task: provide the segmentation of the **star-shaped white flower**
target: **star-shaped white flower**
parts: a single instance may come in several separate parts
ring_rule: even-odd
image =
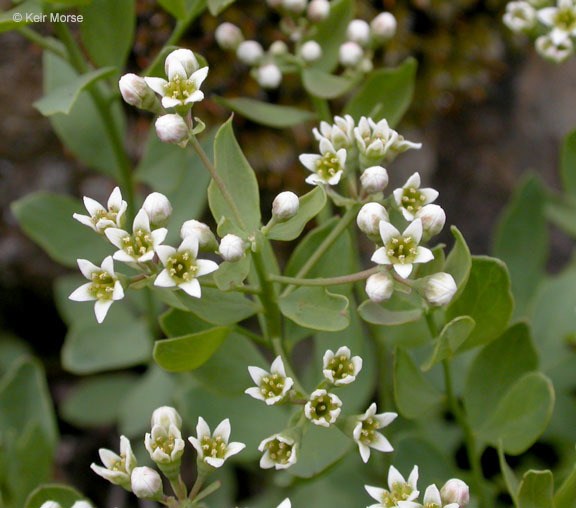
[[[157,424],[153,425],[150,433],[146,433],[144,444],[151,458],[155,463],[163,465],[179,462],[184,451],[185,443],[181,436],[179,428],[172,422],[167,425]]]
[[[556,30],[552,30],[549,34],[538,37],[535,42],[535,46],[538,53],[544,58],[556,63],[561,63],[568,59],[574,52],[574,44],[571,38],[565,34]]]
[[[90,466],[95,473],[116,485],[120,485],[129,488],[130,486],[132,470],[137,466],[137,461],[135,455],[133,454],[130,442],[125,436],[120,436],[120,456],[110,450],[103,448],[99,449],[99,455],[104,467],[98,465],[94,463]]]
[[[376,250],[371,258],[374,263],[388,265],[393,265],[394,270],[403,278],[409,277],[413,269],[413,264],[422,263],[426,263],[435,258],[432,251],[419,245],[422,237],[422,223],[420,219],[416,219],[406,228],[402,234],[391,224],[385,221],[381,221],[379,225],[380,235],[384,246]]]
[[[390,466],[388,477],[388,484],[389,490],[381,488],[366,485],[365,488],[368,493],[374,500],[378,501],[378,504],[374,504],[367,508],[403,508],[411,508],[411,506],[406,504],[402,505],[401,502],[411,502],[418,498],[419,492],[417,489],[418,471],[418,466],[414,466],[407,482],[404,478],[394,466]],[[416,503],[416,507],[421,506]]]
[[[348,115],[334,117],[334,125],[324,121],[320,121],[319,129],[314,127],[313,132],[315,139],[320,142],[324,138],[331,142],[336,150],[343,148],[347,149],[351,148],[354,142],[354,132],[355,122],[352,116]]]
[[[346,385],[352,383],[356,378],[362,368],[363,361],[361,357],[357,356],[352,357],[350,349],[346,346],[342,346],[335,353],[331,350],[327,350],[323,357],[323,372],[325,379],[336,386]]]
[[[207,76],[208,72],[208,67],[199,68],[199,65],[192,51],[183,49],[179,49],[171,53],[166,60],[165,69],[168,80],[156,77],[146,77],[145,80],[148,86],[162,97],[161,101],[164,108],[172,108],[186,106],[190,106],[194,103],[203,100],[204,95],[200,88]]]
[[[125,221],[125,213],[127,209],[127,202],[122,199],[120,188],[116,187],[111,193],[107,202],[107,208],[94,199],[85,196],[83,199],[85,207],[90,215],[85,215],[74,213],[73,218],[92,229],[98,233],[103,233],[106,228],[113,227],[122,228]]]
[[[262,441],[258,447],[259,451],[264,452],[259,464],[262,469],[269,469],[274,467],[277,470],[290,468],[297,460],[297,452],[296,441],[291,437],[285,434],[281,433],[269,437]]]
[[[429,188],[420,188],[421,182],[420,176],[417,171],[405,183],[402,188],[395,189],[393,193],[394,198],[404,217],[408,221],[413,221],[418,211],[424,206],[435,201],[439,194],[435,189]]]
[[[503,17],[503,23],[514,32],[519,32],[532,29],[535,25],[537,20],[537,13],[535,8],[526,1],[512,1],[507,4],[506,8],[506,12]]]
[[[95,301],[94,311],[98,323],[102,323],[106,316],[112,303],[124,297],[124,290],[115,273],[112,256],[108,256],[103,261],[100,268],[89,261],[84,259],[78,259],[77,262],[80,270],[86,279],[91,281],[77,288],[69,297],[70,300],[77,301]]]
[[[328,427],[335,423],[341,412],[342,402],[340,398],[324,389],[317,389],[311,394],[309,399],[305,405],[305,416],[314,424],[319,426]]]
[[[197,428],[197,437],[192,436],[188,438],[198,453],[198,458],[211,466],[215,468],[221,467],[228,458],[242,451],[245,447],[245,443],[235,442],[229,442],[231,427],[229,419],[223,420],[216,428],[212,434],[209,427],[203,418],[199,417]]]
[[[161,287],[177,287],[181,289],[191,296],[198,298],[201,296],[201,287],[197,277],[211,273],[218,269],[218,264],[210,260],[197,259],[198,249],[198,238],[194,235],[190,235],[183,240],[178,249],[170,246],[160,245],[156,249],[159,258],[165,267],[159,274],[155,280],[154,285]]]
[[[156,249],[165,239],[167,232],[167,228],[159,228],[152,231],[151,229],[149,217],[143,208],[137,214],[133,222],[133,231],[132,235],[122,229],[111,227],[105,230],[106,236],[111,243],[119,249],[113,256],[115,260],[127,263],[145,263],[154,259]]]
[[[268,405],[273,405],[282,401],[289,392],[294,383],[293,378],[287,377],[284,364],[281,356],[277,356],[271,365],[270,372],[255,366],[249,366],[248,369],[251,377],[256,385],[245,390],[245,393],[258,400],[262,400]]]
[[[557,7],[546,7],[538,10],[537,14],[539,19],[543,24],[552,28],[552,33],[556,32],[565,36],[576,36],[576,4],[571,0],[558,0]],[[557,40],[554,36],[553,40]]]
[[[299,160],[312,174],[307,177],[305,181],[312,185],[317,185],[321,184],[334,185],[338,184],[343,174],[346,161],[347,153],[345,148],[335,149],[332,143],[327,138],[321,137],[319,145],[321,155],[315,154],[300,154]]]
[[[387,426],[395,420],[398,415],[393,412],[388,412],[376,414],[377,405],[373,402],[365,413],[357,418],[357,422],[353,430],[353,437],[358,445],[361,457],[364,462],[368,462],[372,448],[382,452],[392,452],[393,448],[390,443],[378,430]]]

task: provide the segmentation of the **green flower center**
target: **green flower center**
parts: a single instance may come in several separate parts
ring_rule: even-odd
[[[368,446],[374,441],[376,437],[376,433],[378,429],[378,424],[377,420],[372,417],[370,417],[360,422],[362,423],[362,427],[360,435],[360,441]]]
[[[170,455],[174,449],[175,445],[175,440],[174,436],[170,435],[164,436],[166,435],[159,435],[151,444],[151,449],[155,450],[159,448],[168,455]]]
[[[273,439],[267,446],[269,451],[269,455],[272,461],[279,464],[287,464],[292,456],[293,450],[294,445],[286,443],[277,439]]]
[[[424,508],[442,508],[442,507],[435,503],[429,503],[425,505],[424,504]]]
[[[112,299],[116,280],[108,273],[103,271],[92,272],[91,278],[92,282],[89,290],[91,295],[98,300],[108,300]]]
[[[555,27],[566,31],[573,31],[576,27],[576,13],[573,8],[568,7],[558,11],[554,20]]]
[[[391,239],[386,246],[386,252],[390,260],[394,264],[405,264],[412,263],[416,256],[418,244],[413,237],[400,235]]]
[[[91,218],[92,223],[96,226],[101,220],[109,220],[116,224],[117,217],[118,213],[118,210],[114,208],[110,208],[108,211],[104,210],[98,210]],[[111,226],[106,226],[109,227]]]
[[[196,261],[191,252],[187,251],[177,252],[177,253],[169,258],[166,265],[166,268],[173,279],[180,283],[187,282],[194,279],[198,270],[195,261]]]
[[[334,403],[330,396],[327,394],[316,398],[310,401],[310,410],[313,419],[317,418],[318,419],[324,417],[329,423],[334,419],[330,416],[330,412],[338,408],[338,405]]]
[[[122,472],[127,474],[126,465],[126,455],[122,454],[120,455],[121,459],[114,462],[108,470]]]
[[[135,257],[139,257],[154,249],[151,233],[143,230],[137,230],[131,235],[127,235],[122,239],[124,251],[131,256]]]
[[[316,172],[324,181],[328,181],[340,171],[344,169],[341,164],[339,159],[336,154],[331,152],[328,152],[323,155],[321,159],[317,160],[316,165]]]
[[[211,438],[213,437],[204,436],[201,441],[201,446],[205,457],[221,458],[222,459],[225,457],[227,446],[222,437],[218,436]]]
[[[195,92],[198,90],[192,80],[184,79],[179,76],[176,76],[170,81],[164,85],[165,96],[174,99],[181,101],[183,103]]]
[[[339,355],[341,356],[336,356],[328,362],[327,369],[332,371],[333,375],[334,381],[342,380],[354,374],[354,365],[350,359],[345,355]]]
[[[382,497],[382,503],[385,507],[390,508],[396,507],[399,501],[407,500],[410,495],[413,491],[412,487],[406,483],[394,483],[390,492],[386,490]]]
[[[409,187],[404,189],[403,194],[401,199],[402,207],[406,209],[410,213],[414,214],[418,212],[426,202],[426,198],[424,194],[414,187]]]
[[[271,374],[262,378],[260,382],[260,391],[265,398],[270,398],[278,396],[282,394],[285,384],[285,378],[277,374]]]

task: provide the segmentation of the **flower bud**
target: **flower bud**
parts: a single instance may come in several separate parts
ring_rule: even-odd
[[[177,114],[168,114],[161,116],[157,119],[155,124],[157,135],[162,142],[176,144],[184,144],[187,142],[189,135],[189,130],[187,124],[181,116]]]
[[[393,14],[386,12],[382,12],[373,19],[370,24],[373,37],[380,42],[385,42],[391,39],[395,35],[397,28],[397,21]]]
[[[162,479],[157,471],[148,467],[137,467],[132,471],[131,480],[131,487],[134,494],[139,498],[153,500],[159,499],[163,494],[163,490]]]
[[[293,13],[297,14],[301,13],[306,9],[307,5],[307,0],[283,0],[282,5],[285,9]]]
[[[249,65],[256,65],[263,55],[263,49],[260,43],[256,41],[251,40],[247,40],[240,43],[237,48],[237,56],[242,63]]]
[[[361,175],[360,179],[362,187],[368,194],[372,194],[383,191],[388,184],[388,174],[385,168],[378,166],[373,166],[366,169]]]
[[[469,503],[469,488],[466,483],[459,479],[449,479],[441,489],[441,497],[444,504],[455,503],[461,508],[466,507]]]
[[[388,221],[389,219],[388,213],[385,208],[380,204],[375,202],[364,204],[359,212],[357,218],[357,224],[360,230],[370,237],[375,238],[379,238],[379,225],[381,221]]]
[[[163,427],[168,428],[172,425],[181,430],[182,423],[182,419],[177,410],[172,407],[167,406],[163,406],[156,409],[153,413],[151,419],[151,427],[154,427],[155,425],[159,425]]]
[[[370,37],[370,28],[369,24],[365,21],[360,19],[355,19],[350,22],[347,28],[347,34],[348,40],[355,42],[362,46],[366,46],[368,44]]]
[[[423,289],[423,295],[429,304],[435,306],[442,306],[448,304],[452,299],[457,290],[456,284],[453,278],[450,274],[443,272],[439,272],[426,278]]]
[[[182,239],[184,239],[188,236],[192,235],[196,236],[200,250],[205,251],[213,251],[217,250],[218,244],[214,235],[208,226],[205,224],[196,220],[188,220],[183,223],[180,233]]]
[[[226,21],[218,26],[215,31],[215,39],[220,47],[225,50],[235,50],[244,39],[243,35],[239,27]]]
[[[119,81],[119,88],[122,96],[125,102],[140,109],[149,110],[153,110],[157,100],[154,91],[150,88],[148,86],[143,78],[131,73],[122,76]]]
[[[62,508],[60,504],[54,501],[47,501],[43,503],[40,508]]]
[[[76,501],[72,506],[71,508],[93,508],[93,507],[89,502],[82,500],[78,501]]]
[[[288,51],[288,47],[285,42],[280,40],[276,40],[270,45],[269,52],[273,55],[282,55],[287,53]]]
[[[324,20],[329,16],[330,10],[330,2],[327,0],[312,0],[308,6],[307,12],[307,16],[310,21],[314,23],[318,23]]]
[[[320,45],[315,41],[307,41],[301,46],[300,50],[300,54],[304,61],[308,62],[312,62],[319,59],[322,55],[322,49]]]
[[[277,65],[270,63],[271,64],[266,64],[260,67],[256,70],[256,79],[260,85],[264,88],[269,89],[273,89],[277,88],[280,84],[282,79],[282,74],[280,70]]]
[[[372,60],[369,58],[363,58],[358,67],[358,68],[361,72],[368,73],[372,71],[374,67]]]
[[[165,72],[170,81],[174,75],[179,75],[184,79],[189,78],[195,71],[199,69],[199,64],[194,54],[191,50],[182,48],[173,51],[165,58]]]
[[[353,67],[357,65],[361,60],[363,56],[363,51],[361,47],[357,43],[352,41],[349,41],[342,44],[339,49],[339,60],[342,65],[346,67]]]
[[[277,195],[273,202],[272,211],[273,217],[275,217],[277,221],[285,221],[293,217],[298,213],[299,207],[299,198],[294,192],[285,191]]]
[[[428,240],[442,231],[446,220],[446,215],[443,209],[439,205],[433,204],[428,204],[423,207],[415,214],[415,218],[421,219],[422,223],[424,241]]]
[[[392,296],[394,288],[394,283],[393,279],[388,272],[380,272],[370,276],[366,282],[365,290],[370,300],[374,302],[379,303],[387,300]]]
[[[150,220],[150,223],[153,228],[163,227],[167,222],[173,210],[170,202],[166,196],[158,192],[153,192],[147,196],[142,206],[142,207],[146,212]]]
[[[222,238],[220,243],[219,250],[220,255],[225,261],[232,262],[236,262],[243,258],[246,250],[246,246],[242,238],[232,234],[228,234]]]

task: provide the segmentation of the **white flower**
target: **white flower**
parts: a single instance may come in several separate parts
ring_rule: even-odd
[[[310,21],[314,23],[318,23],[324,20],[329,16],[330,10],[330,2],[327,0],[312,0],[308,6],[307,12],[307,16]]]
[[[355,42],[362,46],[366,46],[370,39],[370,25],[366,21],[359,19],[353,19],[349,24],[347,28],[347,34],[348,40]]]
[[[86,279],[91,281],[77,288],[69,297],[70,300],[77,301],[95,301],[94,312],[98,323],[102,323],[106,316],[113,302],[124,298],[124,290],[115,273],[112,256],[108,256],[103,261],[100,268],[89,261],[84,259],[78,259],[77,262],[80,270]]]
[[[342,402],[340,398],[324,389],[317,389],[311,394],[309,399],[305,405],[305,416],[314,424],[319,426],[328,427],[332,424],[335,423],[341,412]]]
[[[308,62],[312,62],[318,60],[322,55],[322,49],[320,45],[315,41],[311,40],[306,42],[301,46],[300,50],[300,54],[304,61]]]
[[[286,498],[285,500],[281,502],[281,504],[276,508],[291,508],[291,503],[289,498]]]
[[[226,21],[218,26],[215,31],[215,39],[220,47],[225,50],[235,50],[244,38],[242,33],[239,27]]]
[[[393,14],[386,12],[382,12],[375,17],[371,22],[371,28],[373,37],[381,42],[385,42],[391,39],[395,35],[397,27],[397,21]]]
[[[196,237],[191,235],[185,238],[177,249],[173,247],[161,245],[156,248],[157,254],[164,266],[164,268],[155,279],[154,285],[160,287],[177,287],[193,297],[200,298],[201,294],[201,288],[197,278],[204,275],[211,273],[218,269],[218,265],[214,261],[208,260],[197,259],[198,249],[198,241]]]
[[[410,502],[418,498],[419,492],[417,489],[418,471],[418,466],[415,465],[407,481],[404,478],[394,466],[390,466],[388,477],[388,484],[389,490],[366,485],[365,488],[369,495],[379,503],[372,505],[368,508],[388,507],[387,508],[401,507],[401,501]]]
[[[319,145],[321,155],[315,154],[300,154],[299,160],[312,174],[307,177],[305,181],[310,184],[315,185],[323,184],[334,185],[338,184],[343,174],[346,160],[346,149],[342,148],[337,151],[327,138],[321,138]]]
[[[373,448],[382,452],[392,452],[393,448],[390,443],[378,430],[387,426],[396,419],[398,413],[390,412],[376,414],[376,404],[372,403],[365,413],[357,417],[355,426],[353,430],[353,437],[358,445],[360,454],[364,463],[368,462],[370,455],[370,449]]]
[[[197,451],[199,460],[201,460],[215,468],[221,467],[228,458],[240,452],[245,448],[245,444],[238,442],[229,442],[231,428],[229,419],[223,420],[216,428],[212,434],[209,427],[203,418],[199,417],[197,428],[197,437],[190,436],[188,439]]]
[[[203,100],[204,95],[200,88],[207,76],[208,72],[208,67],[199,68],[199,65],[192,51],[185,49],[178,49],[169,54],[165,62],[165,69],[168,80],[156,77],[145,77],[147,85],[162,97],[162,105],[166,108],[184,107],[189,108],[196,102]]]
[[[283,433],[279,433],[263,440],[258,447],[259,451],[264,452],[259,464],[262,469],[269,469],[273,467],[277,470],[286,469],[296,463],[297,459],[297,452],[296,441],[290,436]]]
[[[321,120],[319,128],[314,128],[313,133],[317,141],[321,141],[322,137],[330,141],[336,150],[343,148],[350,149],[354,144],[354,132],[355,122],[352,116],[348,115],[342,116],[334,116],[334,125]]]
[[[282,55],[287,53],[288,51],[288,47],[285,42],[280,40],[276,40],[271,44],[269,48],[269,52],[273,55]]]
[[[153,192],[147,196],[142,206],[148,215],[150,220],[151,226],[157,228],[165,225],[173,211],[172,205],[166,196],[158,192]]]
[[[73,508],[93,508],[92,504],[89,503],[89,502],[82,500],[78,501],[77,501],[70,507]]]
[[[120,436],[120,456],[110,450],[103,448],[99,449],[99,455],[104,467],[95,464],[91,464],[91,469],[97,474],[115,485],[120,485],[126,488],[130,488],[131,474],[137,463],[136,458],[132,451],[130,441],[124,436]]]
[[[444,505],[441,496],[440,492],[436,486],[433,484],[428,486],[425,492],[423,500],[423,508],[459,508],[459,503],[452,503]],[[405,507],[410,508],[406,502],[401,502],[400,504],[401,508]],[[420,506],[418,503],[416,506]],[[460,505],[463,507],[466,505]]]
[[[441,232],[444,226],[446,219],[446,215],[443,209],[439,206],[435,204],[429,204],[424,206],[415,214],[415,218],[422,220],[423,234],[423,239],[426,241]]]
[[[88,216],[74,213],[73,218],[85,225],[91,228],[98,233],[103,233],[106,228],[111,227],[115,227],[122,228],[125,222],[125,213],[127,209],[127,202],[123,200],[119,187],[115,187],[109,197],[106,208],[93,199],[85,196],[83,199],[86,209],[90,215]]]
[[[47,501],[43,503],[40,508],[62,508],[60,504],[54,501]]]
[[[277,356],[271,365],[270,372],[255,366],[249,366],[248,368],[250,375],[256,386],[246,389],[245,393],[258,400],[265,401],[267,405],[273,405],[283,400],[291,389],[294,383],[293,379],[286,376],[286,371],[281,356]]]
[[[336,386],[346,385],[352,383],[356,378],[362,368],[363,361],[361,357],[357,356],[352,357],[350,349],[346,346],[342,346],[335,353],[331,350],[327,350],[323,357],[323,374],[325,379]]]
[[[284,191],[277,195],[273,202],[272,211],[273,217],[278,221],[282,222],[290,219],[298,213],[299,207],[299,198],[295,193],[288,191]]]
[[[383,191],[388,184],[389,179],[386,169],[381,166],[373,166],[364,170],[360,178],[360,180],[362,187],[368,194],[372,194]]]
[[[308,0],[282,0],[282,6],[287,10],[297,14],[303,12],[307,6]]]
[[[158,137],[162,142],[167,143],[181,145],[181,146],[185,145],[189,138],[189,128],[184,119],[179,114],[167,114],[158,117],[155,123],[155,127]]]
[[[440,492],[443,503],[454,503],[454,506],[462,508],[468,506],[470,498],[469,493],[469,488],[467,484],[461,480],[457,479],[450,479],[445,483]]]
[[[146,433],[144,443],[147,450],[151,458],[155,463],[165,465],[179,462],[184,452],[185,443],[181,436],[179,428],[173,423],[169,423],[167,426],[159,424],[154,424],[151,429],[151,433]]]
[[[360,63],[364,54],[364,50],[362,48],[358,43],[352,41],[348,41],[340,45],[339,52],[339,60],[341,64],[345,67],[354,67]]]
[[[377,303],[380,303],[391,298],[394,290],[394,281],[391,275],[387,272],[379,272],[370,276],[366,282],[365,290],[370,300]]]
[[[152,413],[151,422],[151,427],[154,427],[155,425],[159,425],[168,429],[170,428],[170,425],[174,425],[177,429],[181,429],[182,421],[181,417],[175,408],[168,406],[163,406],[158,408]]]
[[[153,90],[147,85],[145,79],[133,73],[129,73],[122,76],[119,81],[119,88],[122,96],[125,102],[140,109],[151,110],[153,109],[156,103],[156,97]]]
[[[537,19],[537,14],[535,9],[528,3],[524,1],[514,1],[508,3],[506,7],[506,12],[503,17],[503,21],[506,26],[514,32],[518,32],[530,30],[535,27]]]
[[[423,206],[435,201],[439,194],[435,189],[429,188],[420,188],[421,182],[420,176],[417,171],[405,183],[402,188],[396,189],[393,191],[394,198],[404,217],[408,221],[414,220],[416,213],[420,211]]]
[[[162,480],[158,472],[148,467],[137,467],[132,471],[131,480],[131,488],[136,497],[144,499],[157,500],[163,495],[163,489]]]
[[[420,219],[416,219],[400,234],[398,230],[388,222],[381,221],[379,226],[381,238],[384,246],[376,250],[371,259],[374,263],[389,265],[391,264],[400,277],[405,278],[409,277],[413,269],[413,264],[420,263],[426,263],[434,259],[433,253],[428,249],[419,245],[422,235],[422,224]]]
[[[553,31],[548,35],[544,35],[537,38],[535,44],[537,52],[544,58],[556,63],[562,63],[571,56],[574,50],[574,46],[572,40],[566,36],[562,37],[559,33]]]
[[[165,239],[167,232],[166,228],[159,228],[153,231],[151,229],[149,217],[145,210],[140,209],[133,222],[133,233],[131,234],[124,230],[117,228],[110,227],[105,230],[105,234],[110,242],[119,249],[113,256],[115,260],[127,263],[143,263],[154,260],[155,250]]]
[[[538,10],[537,14],[540,21],[545,25],[553,28],[553,33],[556,32],[570,36],[576,36],[576,6],[572,0],[558,0],[557,7],[546,7]]]
[[[237,50],[237,56],[240,61],[246,64],[251,66],[257,64],[263,55],[263,48],[259,42],[251,40],[247,40],[249,41],[244,41],[239,44]]]
[[[269,89],[273,89],[278,88],[282,80],[282,72],[276,64],[272,63],[268,63],[257,68],[255,72],[255,78],[260,85],[264,88]]]
[[[363,205],[358,214],[357,219],[357,224],[360,230],[370,237],[375,237],[379,236],[379,226],[381,221],[388,222],[389,216],[384,206],[379,203],[374,202]]]
[[[204,251],[214,251],[218,248],[218,244],[214,235],[208,225],[205,224],[196,220],[188,220],[183,223],[180,232],[181,238],[184,239],[192,234],[198,239],[199,250]]]
[[[236,235],[230,234],[226,234],[221,240],[219,247],[219,253],[224,260],[230,262],[236,262],[243,258],[245,254],[246,249],[246,245],[243,239]]]

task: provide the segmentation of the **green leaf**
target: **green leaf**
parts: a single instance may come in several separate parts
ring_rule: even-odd
[[[52,194],[44,192],[37,192],[26,196],[11,204],[12,211],[24,232],[36,243],[45,250],[52,259],[66,266],[77,267],[77,259],[88,259],[98,263],[107,255],[111,254],[113,250],[106,240],[90,229],[73,219],[72,214],[76,212],[83,213],[84,208],[80,201],[64,195]]]
[[[433,366],[447,359],[451,359],[457,352],[459,348],[467,339],[475,326],[475,322],[470,316],[461,316],[447,323],[442,330],[435,344],[434,350],[426,362],[420,368],[425,372],[429,371]]]
[[[564,481],[560,487],[557,491],[554,497],[554,504],[556,508],[565,507],[569,508],[573,508],[576,504],[576,466],[574,466],[571,471],[568,477]]]
[[[46,484],[39,487],[31,493],[26,502],[25,508],[40,508],[46,501],[54,501],[65,507],[69,507],[77,501],[87,499],[80,492],[73,488],[65,485],[51,484]]]
[[[348,300],[345,296],[331,293],[324,288],[318,287],[300,287],[285,297],[281,298],[278,302],[283,315],[303,327],[319,330],[330,331],[337,331],[345,329],[349,324],[349,304]]]
[[[290,106],[277,105],[246,98],[234,98],[212,97],[216,102],[224,106],[250,120],[263,125],[274,128],[283,129],[301,124],[316,119],[315,113]]]
[[[570,133],[565,139],[562,149],[560,174],[564,189],[568,193],[572,195],[576,195],[576,130]]]
[[[421,417],[437,404],[442,401],[443,395],[436,387],[426,380],[414,363],[409,353],[401,349],[397,349],[394,367],[394,395],[398,411],[405,417],[409,419],[413,419]]]
[[[70,7],[77,6],[81,6],[90,4],[93,0],[42,0],[46,3],[50,4],[54,4],[61,7],[63,6]]]
[[[457,298],[460,295],[468,280],[472,264],[472,260],[470,251],[462,234],[455,226],[451,226],[451,232],[455,239],[455,243],[446,260],[446,263],[443,270],[452,275],[457,285],[458,290],[453,300]]]
[[[396,68],[379,69],[367,75],[360,88],[350,100],[346,106],[344,112],[352,116],[357,122],[363,116],[370,117],[375,121],[385,118],[392,128],[397,125],[409,107],[413,97],[415,80],[417,68],[417,60],[409,58]]]
[[[87,89],[97,81],[103,78],[108,77],[115,72],[115,68],[111,67],[106,67],[81,75],[72,81],[52,91],[47,95],[35,102],[34,105],[44,116],[51,116],[58,113],[69,114],[71,109],[82,91]]]
[[[227,219],[226,233],[231,232],[252,234],[260,225],[260,205],[258,184],[253,170],[242,152],[233,132],[232,123],[233,116],[219,129],[214,142],[215,170],[223,182],[238,210],[240,218],[236,217],[228,202],[224,198],[215,182],[211,182],[208,189],[208,198],[211,211],[218,224],[223,218]]]
[[[422,309],[403,310],[398,311],[390,310],[375,302],[368,300],[366,300],[359,306],[358,311],[361,317],[367,322],[373,324],[387,326],[395,326],[418,321],[421,319],[423,313]]]
[[[173,16],[178,19],[182,19],[186,17],[187,12],[186,5],[186,0],[158,0],[158,3],[168,12]]]
[[[214,273],[213,277],[219,289],[223,291],[229,291],[237,287],[240,287],[250,272],[251,266],[251,257],[248,253],[240,260],[236,262],[224,262],[219,265],[218,270]]]
[[[123,70],[133,42],[136,23],[135,0],[93,0],[90,4],[80,9],[80,13],[84,16],[84,20],[80,25],[80,30],[84,47],[93,61],[100,67],[113,66],[119,70]]]
[[[307,68],[302,71],[303,86],[308,92],[315,96],[326,99],[334,99],[346,93],[354,86],[355,82],[351,79],[330,74],[319,69],[311,68]]]
[[[0,376],[5,374],[19,358],[30,355],[32,352],[31,346],[23,340],[6,333],[0,333]]]
[[[156,362],[163,368],[171,372],[180,372],[193,370],[206,363],[219,347],[226,338],[230,332],[230,328],[214,328],[212,329],[179,337],[162,340],[155,343],[153,355]]]
[[[500,468],[504,478],[506,486],[511,497],[514,502],[515,506],[517,506],[518,502],[517,496],[518,492],[519,482],[514,472],[507,463],[506,460],[501,441],[500,441],[498,445],[498,452]]]
[[[218,15],[236,0],[208,0],[208,8],[210,12],[214,17]]]
[[[576,204],[573,197],[569,196],[555,196],[550,198],[545,209],[545,214],[547,219],[564,232],[572,237],[576,237],[576,223],[574,219],[576,216]]]
[[[516,305],[516,313],[521,314],[525,312],[544,274],[548,251],[548,227],[544,212],[544,208],[546,201],[546,193],[537,175],[531,175],[525,178],[503,216],[498,226],[494,247],[494,255],[502,260],[507,264],[510,274]]]
[[[553,497],[554,480],[551,471],[540,471],[530,470],[524,475],[519,487],[518,494],[518,508],[555,508]],[[558,508],[570,508],[567,506],[559,505]]]
[[[61,406],[61,415],[68,422],[81,427],[90,426],[112,425],[116,422],[123,399],[128,391],[135,385],[137,377],[130,374],[112,374],[84,379],[74,387]]]
[[[297,214],[293,217],[285,222],[279,223],[272,227],[266,236],[272,240],[290,241],[299,237],[307,223],[319,213],[324,208],[326,201],[326,194],[324,190],[321,186],[317,186],[310,192],[299,198],[299,209]]]
[[[480,256],[472,258],[472,265],[468,281],[462,293],[449,306],[446,314],[448,321],[460,316],[469,316],[476,322],[476,326],[466,341],[461,347],[462,350],[467,350],[490,342],[498,337],[506,328],[512,314],[514,304],[510,288],[510,278],[505,264],[501,261],[494,258]]]
[[[34,22],[34,18],[38,16],[42,16],[43,11],[41,2],[38,0],[27,0],[4,12],[0,12],[0,33],[26,26]],[[21,21],[15,21],[18,17],[20,16]]]

